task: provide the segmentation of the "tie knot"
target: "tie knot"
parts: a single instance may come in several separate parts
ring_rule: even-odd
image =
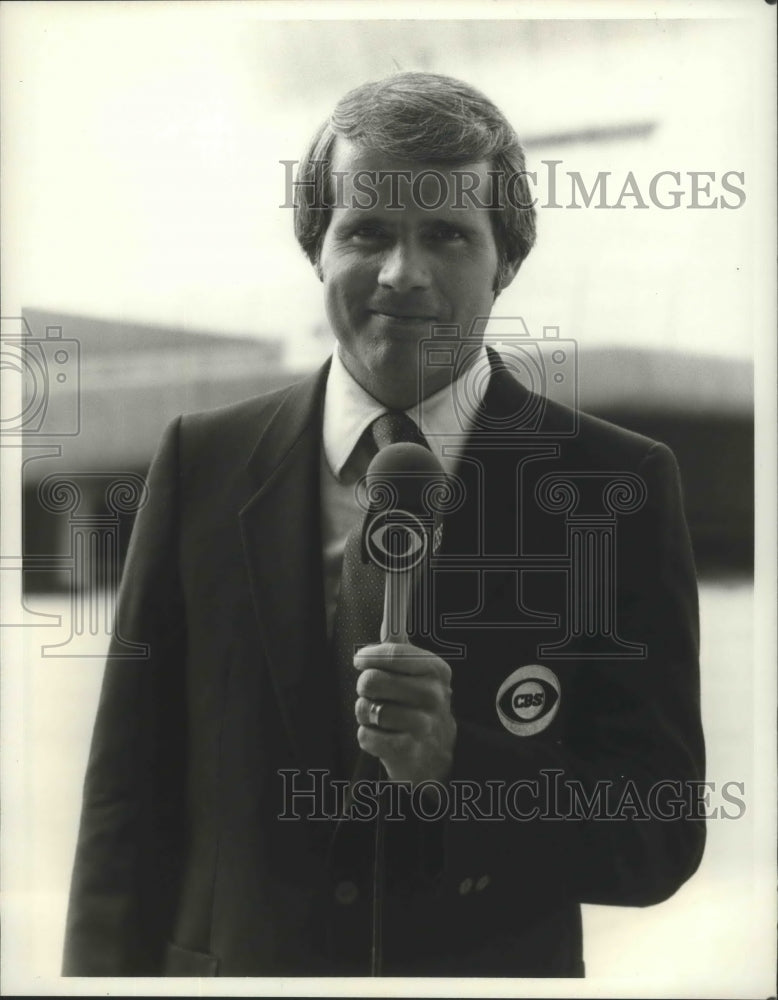
[[[374,440],[379,450],[391,444],[401,443],[414,443],[429,448],[428,442],[412,418],[402,411],[389,411],[376,419],[371,426]]]

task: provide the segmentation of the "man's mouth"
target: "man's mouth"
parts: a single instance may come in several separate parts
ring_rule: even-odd
[[[410,325],[420,323],[430,323],[436,321],[437,316],[426,314],[378,310],[370,310],[371,314],[396,323],[402,323]]]

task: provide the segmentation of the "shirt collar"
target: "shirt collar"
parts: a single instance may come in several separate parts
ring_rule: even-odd
[[[477,409],[481,404],[489,382],[491,368],[486,349],[482,344],[471,368],[457,380],[406,411],[426,436],[431,449],[442,462],[445,469],[451,471],[457,457],[444,452],[444,444],[460,444],[471,430]],[[328,464],[335,477],[339,478],[344,466],[365,429],[381,414],[387,412],[387,408],[364,390],[347,370],[337,349],[333,355],[326,388],[323,418],[323,447]]]

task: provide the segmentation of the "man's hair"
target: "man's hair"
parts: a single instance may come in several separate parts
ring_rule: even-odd
[[[332,199],[331,164],[337,135],[365,148],[371,148],[397,159],[453,165],[487,161],[499,188],[479,200],[496,208],[489,208],[499,259],[496,288],[509,267],[520,265],[535,243],[535,213],[526,174],[524,151],[513,128],[496,106],[474,87],[448,76],[417,72],[405,72],[355,88],[345,95],[313,137],[298,169],[294,214],[295,235],[307,257],[318,268],[322,244],[330,219]],[[506,197],[507,178],[513,178],[510,197]]]

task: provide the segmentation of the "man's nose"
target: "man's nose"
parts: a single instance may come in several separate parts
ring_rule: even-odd
[[[412,290],[430,288],[431,278],[428,260],[423,248],[409,241],[398,241],[387,252],[383,260],[378,277],[378,284],[404,294]]]

